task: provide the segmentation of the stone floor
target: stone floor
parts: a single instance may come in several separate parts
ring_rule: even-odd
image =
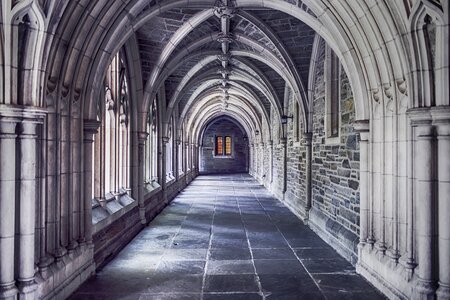
[[[200,176],[188,187],[128,245],[122,250],[118,256],[94,277],[80,287],[70,299],[228,299],[232,300],[275,299],[383,299],[382,295],[356,273],[354,268],[318,237],[281,203],[272,197],[267,191],[248,175],[228,175],[224,176]]]

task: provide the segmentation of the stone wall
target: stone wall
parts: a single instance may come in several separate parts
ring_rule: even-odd
[[[303,131],[302,114],[300,110],[293,108],[297,105],[292,93],[290,93],[288,111],[288,115],[293,117],[286,126],[287,130],[287,170],[285,202],[303,218],[306,218],[306,212],[302,208],[306,206],[306,151],[305,142],[302,136]]]
[[[355,111],[351,87],[346,74],[341,67],[340,90],[340,133],[338,141],[329,141],[325,134],[325,103],[324,58],[324,47],[322,47],[320,58],[317,63],[314,102],[312,153],[312,213],[311,222],[316,222],[318,227],[324,233],[323,237],[329,242],[337,247],[339,252],[356,264],[359,227],[359,146],[358,135],[352,126],[355,119]]]
[[[311,165],[311,209],[308,214],[307,183],[306,173],[307,165],[307,151],[302,113],[296,106],[291,92],[287,99],[289,103],[285,103],[285,111],[288,116],[293,116],[286,125],[286,139],[283,138],[272,107],[271,117],[273,144],[273,177],[270,189],[278,198],[282,200],[301,218],[308,221],[311,227],[324,239],[333,246],[346,258],[356,264],[359,229],[359,158],[359,137],[353,126],[355,119],[355,110],[352,90],[348,79],[342,67],[340,82],[340,131],[339,138],[327,139],[325,132],[325,119],[326,113],[324,68],[325,62],[325,45],[322,40],[316,62],[316,69],[313,98],[313,117]],[[284,179],[284,158],[286,154],[286,179]],[[251,174],[257,178],[261,178],[261,174]]]
[[[210,125],[204,134],[201,151],[200,164],[200,171],[202,174],[221,173],[241,173],[248,172],[248,141],[244,139],[245,133],[233,122],[227,119],[219,119],[219,120]],[[232,152],[231,156],[215,156],[215,136],[232,136]]]

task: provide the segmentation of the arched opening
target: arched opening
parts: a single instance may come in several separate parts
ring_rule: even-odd
[[[391,298],[450,298],[449,255],[448,157],[450,132],[448,38],[449,3],[437,0],[371,1],[208,0],[112,1],[5,1],[0,6],[0,119],[0,150],[3,164],[0,176],[0,253],[1,257],[0,297],[49,297],[70,294],[75,278],[87,278],[96,267],[102,266],[167,206],[199,174],[245,172],[255,180],[250,189],[263,218],[270,216],[276,205],[264,205],[263,186],[344,257],[364,276]],[[198,208],[191,202],[175,208],[171,222],[202,228],[202,222],[189,220],[180,207]],[[235,213],[246,207],[233,199]],[[214,199],[225,205],[227,201],[219,193]],[[159,235],[148,238],[158,244]]]
[[[225,116],[212,119],[204,129],[201,135],[201,139],[199,151],[199,170],[200,174],[223,174],[244,173],[248,173],[249,157],[248,138],[245,132],[236,120]]]

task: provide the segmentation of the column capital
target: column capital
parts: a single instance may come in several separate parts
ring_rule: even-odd
[[[429,106],[424,108],[412,108],[407,110],[407,114],[410,120],[411,124],[411,126],[415,127],[422,126],[429,126],[432,122],[432,117]]]
[[[100,121],[94,120],[85,120],[83,121],[84,141],[86,143],[93,143],[94,141],[94,135],[96,134],[101,123]]]
[[[137,135],[139,144],[145,144],[145,142],[146,142],[149,135],[147,132],[143,131],[144,132],[137,132]]]
[[[42,124],[44,119],[47,114],[47,110],[41,107],[25,106],[10,105],[0,104],[0,121],[7,120],[7,122],[29,122],[33,123]]]
[[[85,134],[96,134],[101,124],[101,122],[97,120],[93,120],[85,119],[83,122],[83,129]]]
[[[355,131],[359,133],[360,137],[360,141],[366,141],[366,143],[369,139],[370,127],[370,121],[368,120],[358,120],[354,122],[354,127]]]
[[[430,109],[431,114],[433,119],[433,123],[436,127],[436,131],[438,136],[444,137],[446,136],[450,136],[450,106],[437,106],[439,107],[434,107]]]
[[[268,146],[273,146],[273,140],[269,140],[267,143]]]
[[[282,137],[281,139],[280,137],[280,143],[282,146],[286,146],[287,142],[287,138],[286,137]]]
[[[167,144],[169,142],[170,138],[165,136],[161,138],[163,139],[162,140],[164,144]]]

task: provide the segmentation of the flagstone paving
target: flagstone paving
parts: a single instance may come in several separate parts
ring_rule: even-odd
[[[200,299],[204,300],[303,299],[385,299],[379,292],[355,272],[355,268],[324,242],[287,208],[249,175],[233,175],[199,176],[183,191],[143,230],[106,266],[77,290],[69,299]]]

